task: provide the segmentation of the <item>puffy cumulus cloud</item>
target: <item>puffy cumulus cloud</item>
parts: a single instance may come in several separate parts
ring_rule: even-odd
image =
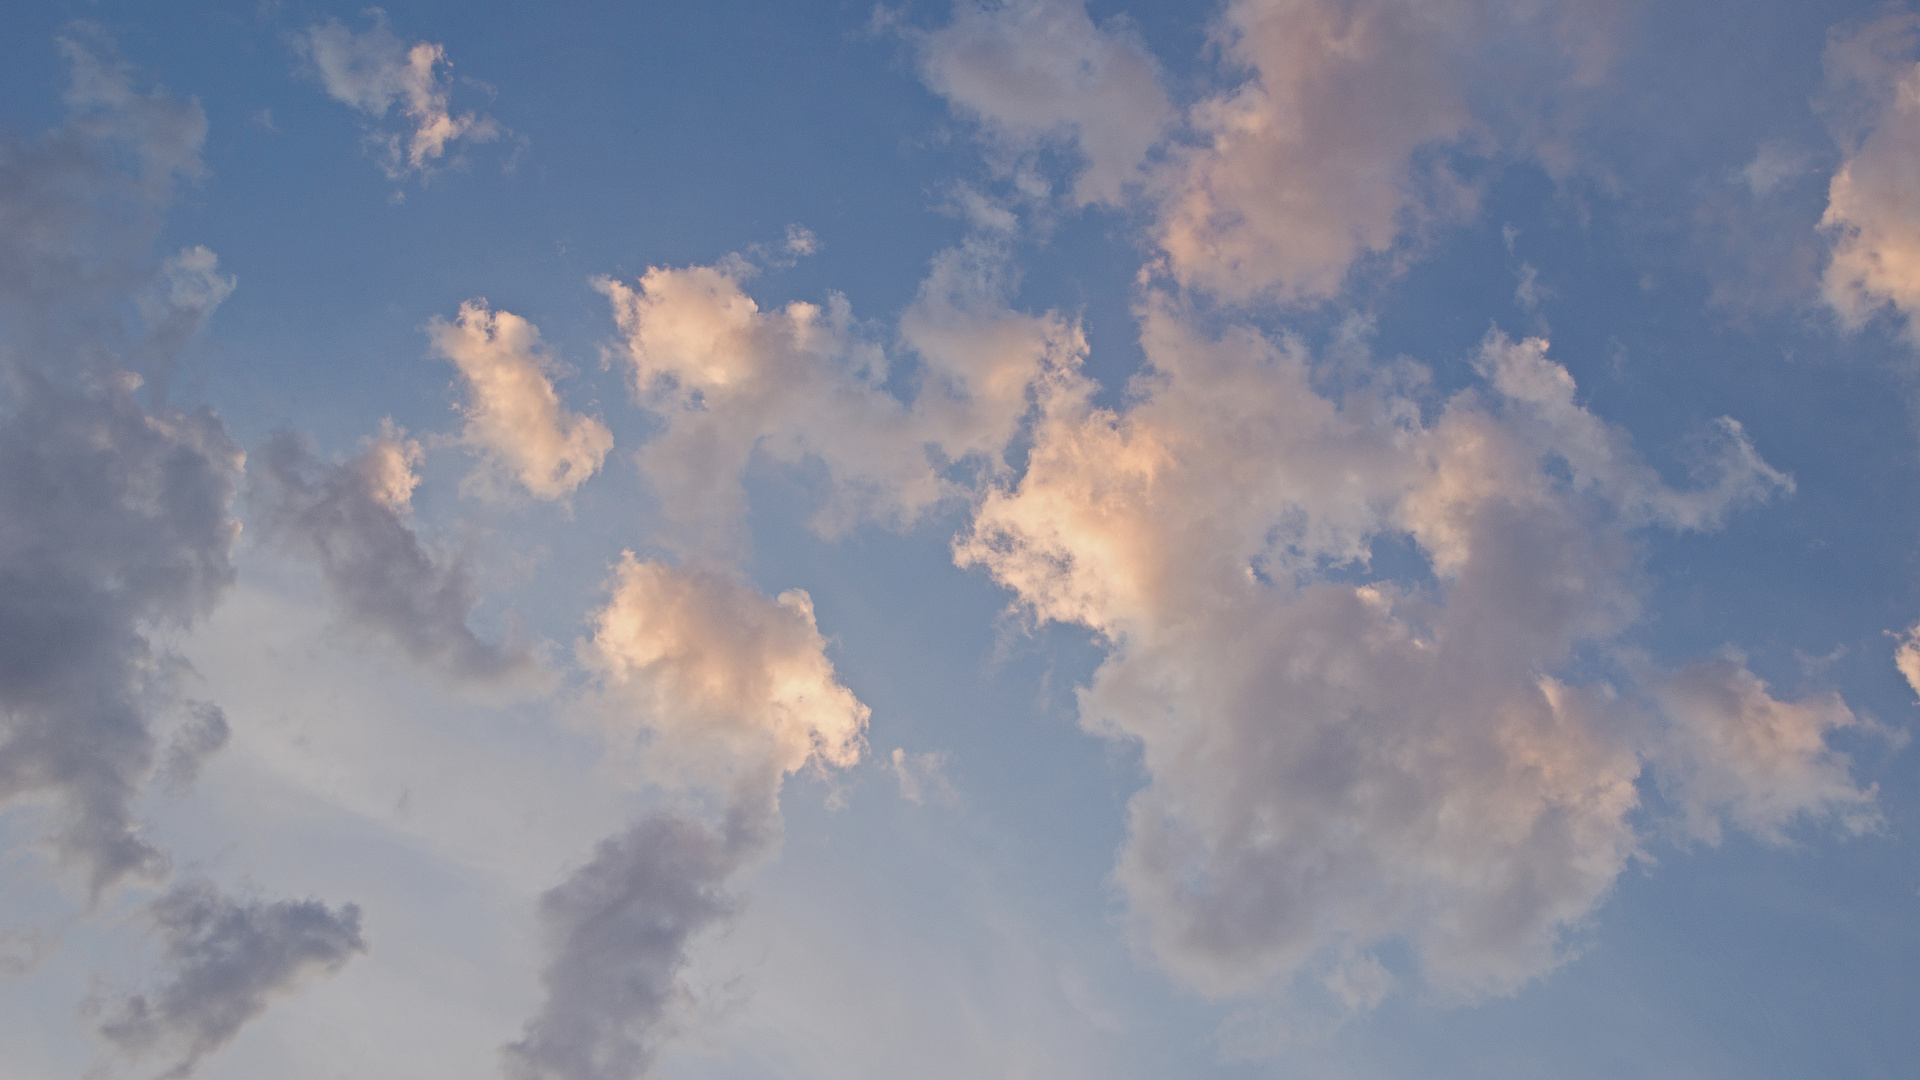
[[[499,495],[504,481],[517,483],[538,498],[552,500],[566,498],[598,470],[612,446],[612,434],[599,420],[572,412],[563,405],[551,382],[558,365],[545,353],[537,327],[517,315],[489,309],[483,299],[463,303],[456,324],[436,319],[428,327],[435,351],[457,367],[468,393],[462,442],[482,455],[486,469],[472,477],[471,487],[483,494]]]
[[[0,514],[0,805],[34,804],[47,811],[54,854],[79,872],[94,897],[130,875],[162,873],[166,856],[142,837],[130,807],[154,773],[157,722],[181,706],[174,681],[179,665],[153,638],[203,617],[233,578],[231,552],[239,527],[230,512],[244,458],[213,413],[142,403],[132,360],[162,366],[225,294],[211,254],[196,248],[156,269],[147,248],[178,178],[197,174],[205,121],[198,107],[161,92],[137,93],[126,68],[111,60],[111,45],[80,26],[62,44],[72,67],[68,122],[39,141],[0,139]]]
[[[621,741],[645,734],[648,769],[656,780],[675,789],[719,794],[718,822],[663,808],[600,845],[589,862],[544,896],[540,909],[552,954],[543,976],[548,998],[519,1041],[505,1048],[508,1075],[518,1080],[629,1080],[646,1074],[660,1041],[671,1032],[674,1005],[686,995],[679,977],[697,935],[721,924],[735,910],[726,884],[747,863],[779,835],[778,793],[784,776],[808,765],[850,767],[861,756],[869,711],[836,677],[806,593],[794,589],[770,600],[724,573],[638,560],[628,553],[614,572],[607,604],[594,616],[592,636],[580,645],[581,660],[601,679],[610,734]]]
[[[955,5],[952,22],[937,31],[913,35],[925,83],[963,115],[978,122],[1007,172],[1022,172],[1024,185],[1044,184],[1033,172],[1032,155],[1045,148],[1062,148],[1079,158],[1070,196],[1076,204],[1122,204],[1124,189],[1143,181],[1146,157],[1175,118],[1153,58],[1124,21],[1116,18],[1103,27],[1092,23],[1081,0],[1015,0],[978,3],[965,0]]]
[[[1920,139],[1920,65],[1914,56],[1920,43],[1920,16],[1895,10],[1865,23],[1835,29],[1825,54],[1828,117],[1845,159],[1830,180],[1828,205],[1821,223],[1833,239],[1833,251],[1822,278],[1823,296],[1847,328],[1857,328],[1888,307],[1906,318],[1909,337],[1916,333],[1910,317],[1920,305]]]
[[[646,736],[650,764],[661,781],[759,793],[812,760],[841,768],[855,763],[862,751],[869,710],[838,680],[807,593],[792,589],[771,600],[721,572],[640,560],[627,553],[614,571],[608,603],[593,616],[591,636],[579,646],[583,663],[597,673],[610,695],[615,737]]]
[[[1300,344],[1237,327],[1206,335],[1181,305],[1150,292],[1140,310],[1148,365],[1125,412],[1093,407],[1089,383],[1064,376],[1046,388],[1025,476],[990,492],[955,548],[959,564],[983,567],[1037,619],[1082,625],[1099,634],[1109,654],[1079,698],[1084,726],[1140,745],[1148,782],[1130,804],[1130,836],[1116,867],[1141,941],[1170,969],[1206,993],[1240,993],[1317,971],[1331,988],[1389,940],[1407,943],[1427,984],[1463,996],[1505,992],[1550,969],[1640,844],[1632,821],[1643,764],[1658,751],[1646,712],[1606,682],[1574,679],[1575,657],[1606,649],[1636,618],[1640,595],[1637,528],[1709,528],[1729,508],[1786,486],[1728,421],[1695,490],[1672,491],[1635,454],[1627,438],[1575,404],[1573,382],[1539,342],[1488,338],[1478,364],[1488,384],[1433,404],[1417,368],[1373,366],[1336,400],[1316,390],[1315,364]],[[1696,772],[1705,804],[1744,807],[1773,776],[1726,762],[1710,739],[1697,745],[1718,771]],[[1378,553],[1411,548],[1424,568],[1395,575],[1372,569]],[[1765,828],[1766,814],[1734,814],[1737,825]],[[1815,796],[1805,811],[1839,808]]]
[[[1850,779],[1848,757],[1827,746],[1826,735],[1833,730],[1864,726],[1837,694],[1829,693],[1794,702],[1778,701],[1738,656],[1695,661],[1663,681],[1655,692],[1671,723],[1670,744],[1662,749],[1658,764],[1674,773],[1669,785],[1678,790],[1687,830],[1703,840],[1718,841],[1723,820],[1776,843],[1784,841],[1784,829],[1798,819],[1838,815],[1855,831],[1863,831],[1879,821],[1871,788],[1862,789]]]
[[[234,899],[204,881],[179,884],[149,905],[147,914],[163,946],[161,982],[153,990],[123,997],[104,1010],[98,1031],[116,1050],[132,1058],[164,1055],[175,1060],[162,1076],[168,1079],[189,1077],[203,1058],[226,1044],[276,997],[287,995],[312,979],[338,971],[353,955],[367,951],[357,906],[349,904],[335,910],[316,900],[272,902]]]
[[[486,143],[500,137],[501,129],[493,119],[468,112],[456,116],[450,111],[451,80],[440,70],[448,65],[443,45],[422,41],[409,45],[393,33],[385,12],[371,8],[372,26],[356,34],[334,18],[310,27],[294,39],[298,52],[310,62],[329,96],[375,119],[384,119],[397,104],[411,131],[373,133],[368,140],[384,152],[381,168],[393,179],[430,172],[456,142]]]
[[[276,436],[259,452],[252,476],[268,535],[317,564],[329,590],[349,624],[387,637],[416,662],[437,667],[457,677],[485,682],[532,674],[538,668],[530,647],[516,641],[494,644],[482,641],[466,622],[480,598],[470,563],[457,554],[436,549],[423,542],[411,519],[411,495],[419,481],[414,471],[421,452],[419,446],[389,426],[356,456],[337,466],[321,462],[307,441],[286,432]]]
[[[785,465],[821,467],[830,491],[813,524],[831,535],[866,519],[905,524],[966,485],[953,471],[1003,473],[1005,452],[1031,408],[1031,385],[1042,373],[1072,362],[1085,347],[1078,327],[1055,315],[1033,316],[1013,311],[1006,301],[1017,280],[1008,266],[1008,219],[983,203],[976,209],[989,220],[960,245],[940,254],[901,323],[901,341],[918,355],[918,390],[910,407],[887,390],[887,352],[857,324],[844,298],[834,294],[825,307],[799,301],[764,312],[742,287],[750,269],[740,260],[679,269],[651,268],[632,286],[603,277],[594,283],[610,300],[622,337],[617,352],[630,364],[636,395],[664,420],[663,430],[639,452],[640,469],[664,508],[666,540],[681,551],[712,555],[739,551],[746,500],[742,477],[757,453]]]

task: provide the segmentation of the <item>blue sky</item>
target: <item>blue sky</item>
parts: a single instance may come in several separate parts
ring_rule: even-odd
[[[0,14],[0,795],[0,1076],[678,1078],[1907,1076],[1913,1059],[1920,810],[1910,739],[1920,687],[1920,330],[1920,14],[1903,4],[1236,0],[1211,5],[945,1],[899,4],[199,6],[53,2]]]

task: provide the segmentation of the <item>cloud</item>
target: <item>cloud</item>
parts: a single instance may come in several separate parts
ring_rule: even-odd
[[[418,445],[390,426],[354,457],[339,465],[321,463],[307,441],[288,433],[277,435],[259,452],[253,476],[266,531],[282,545],[317,562],[328,588],[349,624],[388,637],[417,663],[432,665],[462,679],[493,681],[531,674],[537,667],[532,651],[523,643],[486,644],[466,623],[480,597],[471,565],[459,555],[433,549],[423,542],[411,522],[411,495],[419,480],[413,471],[421,452]]]
[[[506,1047],[507,1075],[514,1080],[627,1080],[646,1075],[662,1038],[670,1031],[672,1008],[686,996],[678,974],[686,966],[690,941],[729,918],[736,906],[724,888],[750,846],[697,820],[663,812],[644,819],[626,833],[600,843],[593,860],[543,897],[540,914],[553,952],[544,976],[548,1000],[521,1040]]]
[[[225,1045],[274,998],[286,995],[315,978],[337,972],[353,955],[366,952],[358,908],[350,904],[335,910],[318,901],[244,901],[229,897],[204,881],[179,884],[149,905],[146,912],[163,944],[162,981],[156,988],[116,1000],[100,1023],[98,1032],[121,1053],[134,1058],[162,1054],[177,1059],[162,1076],[168,1079],[189,1077],[201,1059]]]
[[[1920,696],[1920,625],[1916,625],[1899,637],[1895,655],[1896,667],[1916,694]]]
[[[901,343],[918,355],[917,390],[909,407],[888,391],[889,357],[836,293],[824,307],[801,301],[763,312],[743,288],[750,269],[737,258],[712,266],[649,269],[633,287],[604,277],[594,283],[610,300],[622,338],[615,352],[628,362],[636,396],[664,419],[663,430],[639,452],[640,470],[663,507],[665,540],[678,551],[724,558],[740,552],[746,504],[743,477],[755,457],[824,472],[826,496],[813,525],[828,536],[866,520],[908,525],[940,501],[965,493],[972,478],[1005,472],[1004,456],[1032,407],[1030,388],[1044,372],[1076,362],[1086,345],[1078,327],[1056,315],[1032,316],[1010,310],[1007,299],[1018,281],[1010,266],[1007,226],[982,202],[976,226],[962,244],[938,254],[900,325]]]
[[[659,782],[750,793],[761,799],[781,777],[813,761],[844,768],[860,759],[869,711],[838,679],[816,624],[811,599],[803,590],[790,590],[771,600],[723,572],[639,560],[627,552],[614,570],[608,603],[592,616],[592,635],[578,646],[582,664],[597,675],[609,694],[608,733],[618,741],[646,740],[648,765]]]
[[[1660,766],[1676,771],[1670,785],[1679,790],[1687,831],[1708,842],[1719,841],[1722,819],[1773,843],[1785,842],[1784,828],[1798,820],[1838,816],[1856,833],[1879,822],[1872,788],[1862,789],[1850,779],[1848,757],[1828,747],[1828,732],[1865,726],[1834,692],[1791,703],[1773,698],[1766,683],[1747,670],[1740,656],[1693,661],[1658,686],[1655,692],[1672,723],[1671,744],[1660,752]]]
[[[157,775],[165,787],[176,792],[184,791],[192,786],[207,761],[226,746],[232,732],[224,712],[219,706],[206,702],[192,702],[186,710],[187,720],[176,729],[168,743]]]
[[[902,748],[895,748],[891,755],[891,769],[898,781],[900,798],[910,803],[921,805],[930,800],[941,804],[951,804],[957,800],[957,793],[943,771],[948,756],[943,752],[930,752],[910,754]]]
[[[806,593],[793,589],[771,600],[722,572],[643,562],[627,553],[614,572],[607,604],[593,617],[593,635],[578,646],[582,661],[600,679],[607,735],[618,745],[644,738],[646,773],[667,788],[719,797],[718,825],[671,809],[660,809],[597,848],[593,859],[544,896],[540,910],[551,953],[543,978],[548,998],[519,1041],[505,1048],[508,1075],[518,1080],[628,1080],[645,1074],[684,994],[680,979],[691,943],[701,932],[721,925],[735,910],[726,885],[748,860],[771,846],[779,834],[778,794],[784,776],[809,765],[849,767],[860,759],[869,711],[836,677]]]
[[[912,34],[925,83],[960,113],[979,124],[1003,171],[1024,173],[1027,186],[1042,182],[1034,173],[1034,156],[1043,149],[1062,149],[1077,158],[1071,193],[1074,204],[1122,205],[1124,189],[1143,183],[1146,157],[1175,118],[1154,60],[1123,19],[1096,27],[1079,0],[1011,0],[1007,2],[957,2],[951,23],[934,32]]]
[[[517,483],[539,499],[555,500],[567,497],[597,471],[614,443],[610,431],[599,420],[571,412],[562,403],[551,382],[559,364],[545,353],[537,328],[523,318],[504,311],[490,311],[483,299],[463,302],[456,324],[436,318],[428,327],[435,351],[455,365],[466,388],[465,427],[459,439],[483,457],[483,468],[466,485],[484,495],[498,496],[505,483]]]
[[[299,55],[311,62],[325,90],[332,98],[380,121],[397,105],[411,130],[374,132],[368,141],[385,152],[380,166],[392,180],[431,173],[455,142],[486,143],[498,138],[503,131],[493,119],[468,112],[455,116],[450,111],[451,81],[437,70],[448,64],[443,45],[421,41],[409,46],[393,33],[385,12],[371,8],[372,26],[356,34],[335,19],[311,26],[294,39]]]
[[[1729,420],[1703,458],[1697,487],[1674,491],[1636,456],[1627,437],[1575,403],[1573,382],[1540,342],[1488,337],[1478,363],[1487,385],[1434,403],[1419,368],[1366,363],[1338,402],[1316,390],[1315,362],[1300,343],[1238,326],[1203,334],[1178,301],[1149,291],[1139,310],[1148,363],[1124,412],[1091,405],[1091,384],[1063,379],[1044,394],[1025,476],[988,494],[955,546],[957,563],[986,569],[1034,619],[1087,626],[1108,652],[1079,701],[1083,726],[1140,747],[1148,781],[1129,806],[1130,834],[1116,868],[1139,942],[1175,975],[1208,994],[1248,993],[1308,974],[1333,987],[1339,970],[1364,971],[1383,943],[1404,942],[1427,985],[1461,998],[1508,992],[1552,968],[1641,843],[1632,822],[1644,762],[1658,751],[1633,685],[1572,677],[1575,655],[1614,644],[1636,619],[1642,590],[1636,529],[1710,529],[1732,508],[1786,488]],[[1709,739],[1690,799],[1746,808],[1772,776],[1731,759]],[[1808,759],[1808,813],[1842,809],[1824,749]],[[1414,552],[1416,569],[1374,568],[1381,550]],[[1827,710],[1798,729],[1818,742],[1837,714]],[[1735,812],[1735,824],[1765,830],[1771,811]]]
[[[605,277],[593,284],[608,297],[623,339],[619,352],[628,362],[636,396],[665,421],[662,432],[639,452],[640,467],[670,524],[665,537],[681,552],[737,552],[746,505],[742,476],[756,452],[792,466],[818,460],[829,473],[831,494],[816,523],[833,532],[872,516],[909,518],[942,496],[942,486],[919,448],[907,410],[881,387],[888,373],[885,352],[862,332],[843,297],[833,294],[825,307],[798,300],[766,313],[741,289],[745,266],[729,263],[718,266],[649,269],[633,287]]]
[[[0,432],[0,702],[0,804],[34,803],[51,809],[53,853],[81,873],[93,897],[129,876],[162,874],[167,857],[141,835],[130,807],[153,775],[156,719],[177,706],[178,660],[153,642],[155,636],[203,617],[232,580],[231,550],[239,529],[230,512],[244,458],[213,413],[141,403],[135,361],[161,369],[231,287],[206,249],[191,249],[155,269],[148,246],[179,178],[197,175],[205,121],[198,107],[160,92],[138,94],[107,42],[82,23],[61,43],[72,69],[68,122],[41,140],[0,144]]]
[[[1913,57],[1920,40],[1920,16],[1896,10],[1869,21],[1835,29],[1825,52],[1827,117],[1845,158],[1829,183],[1829,200],[1821,225],[1833,239],[1832,255],[1821,278],[1823,297],[1847,329],[1857,329],[1889,307],[1906,319],[1909,338],[1918,333],[1910,319],[1920,301],[1920,194],[1912,180],[1920,171],[1920,65]]]

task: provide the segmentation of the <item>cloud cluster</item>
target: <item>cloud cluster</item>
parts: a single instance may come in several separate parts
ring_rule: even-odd
[[[809,765],[850,767],[862,753],[869,710],[837,678],[806,593],[794,589],[770,600],[726,573],[639,560],[628,553],[614,571],[608,602],[594,615],[592,636],[579,644],[582,663],[598,675],[605,698],[600,704],[608,736],[619,746],[644,745],[643,770],[664,787],[718,800],[717,821],[665,807],[600,845],[592,860],[544,896],[540,910],[552,953],[542,978],[549,996],[521,1039],[506,1049],[508,1073],[517,1080],[625,1080],[644,1075],[671,1022],[691,941],[732,914],[728,880],[779,836],[778,794],[784,777]]]
[[[1794,815],[1861,810],[1871,796],[1854,788],[1822,736],[1846,721],[1835,702],[1779,703],[1744,668],[1711,671],[1728,690],[1715,698],[1691,672],[1659,685],[1682,733],[1665,742],[1645,686],[1569,677],[1577,654],[1610,647],[1635,620],[1640,598],[1636,528],[1711,528],[1727,510],[1786,487],[1730,421],[1696,488],[1673,491],[1636,457],[1626,437],[1575,404],[1573,382],[1539,342],[1488,338],[1478,364],[1487,384],[1427,408],[1421,371],[1375,366],[1337,401],[1316,389],[1313,360],[1299,343],[1241,326],[1210,336],[1177,301],[1149,292],[1139,311],[1149,364],[1125,412],[1091,406],[1089,385],[1064,382],[1045,401],[1024,477],[988,495],[955,551],[960,565],[986,568],[1038,620],[1084,625],[1107,643],[1108,656],[1080,698],[1083,725],[1141,747],[1148,782],[1132,801],[1130,836],[1116,869],[1141,940],[1170,969],[1206,993],[1245,993],[1306,971],[1340,972],[1388,940],[1406,942],[1428,984],[1466,997],[1512,990],[1563,958],[1566,935],[1599,903],[1640,842],[1632,820],[1642,770],[1652,762],[1698,811],[1771,836]],[[1421,570],[1372,569],[1382,551],[1414,551]]]
[[[507,483],[516,483],[539,499],[554,500],[566,498],[599,469],[614,441],[602,422],[567,410],[551,383],[559,365],[544,352],[537,327],[510,312],[490,310],[482,299],[463,303],[456,324],[436,319],[428,327],[435,351],[455,365],[467,392],[462,442],[480,454],[485,464],[468,485],[483,495],[499,496]]]
[[[739,551],[746,504],[743,477],[756,455],[794,467],[819,466],[827,476],[828,496],[814,524],[831,535],[867,519],[906,524],[956,491],[948,467],[965,464],[994,473],[1030,407],[1029,386],[1042,370],[1085,348],[1077,330],[1057,318],[1021,315],[1006,307],[1012,282],[1004,237],[987,228],[937,257],[917,299],[901,321],[902,338],[922,359],[919,391],[909,407],[887,390],[887,353],[854,318],[845,298],[833,294],[824,307],[797,300],[776,311],[762,311],[743,289],[748,269],[736,259],[711,266],[649,269],[634,286],[603,277],[594,283],[611,302],[636,395],[665,421],[662,431],[639,452],[640,466],[668,521],[665,538],[679,550],[720,558]]]
[[[1920,173],[1920,64],[1914,55],[1920,47],[1920,18],[1907,11],[1891,11],[1873,20],[1834,30],[1825,54],[1829,119],[1845,159],[1829,183],[1829,202],[1821,223],[1833,239],[1832,255],[1822,277],[1823,296],[1845,326],[1853,330],[1889,307],[1907,319],[1908,336],[1918,334],[1910,318],[1920,305],[1920,191],[1913,182]]]
[[[178,179],[197,175],[206,122],[198,106],[159,91],[141,94],[98,31],[79,25],[62,44],[74,71],[67,124],[36,143],[0,142],[0,605],[0,805],[35,804],[54,820],[49,845],[59,862],[78,870],[93,902],[128,879],[164,882],[170,859],[141,830],[133,805],[152,782],[182,790],[229,739],[229,723],[217,704],[183,700],[178,683],[184,664],[159,642],[205,616],[234,579],[232,552],[240,527],[231,513],[246,459],[213,412],[168,405],[163,384],[174,358],[237,284],[205,247],[190,247],[154,265],[149,249]],[[239,904],[205,885],[181,885],[146,907],[164,947],[165,979],[159,990],[120,1001],[100,1034],[130,1057],[160,1051],[177,1057],[167,1075],[181,1077],[305,973],[333,969],[361,945],[352,908],[336,914],[317,904]]]
[[[428,546],[414,527],[410,511],[421,447],[390,427],[341,464],[322,463],[306,440],[286,432],[274,437],[258,452],[253,478],[264,529],[279,543],[315,562],[348,624],[389,638],[416,662],[437,667],[452,675],[485,683],[527,674],[537,666],[531,649],[521,642],[485,643],[466,621],[480,600],[471,565],[462,555]]]
[[[372,26],[356,34],[334,18],[312,26],[295,38],[296,49],[313,65],[326,92],[335,99],[375,119],[384,119],[396,103],[410,130],[376,132],[368,140],[383,151],[382,169],[394,181],[431,172],[456,142],[485,143],[500,137],[501,129],[493,119],[467,112],[455,116],[451,111],[451,80],[439,70],[448,65],[443,45],[423,41],[408,45],[394,34],[385,13],[372,8]]]
[[[134,1058],[160,1054],[176,1059],[162,1076],[171,1080],[190,1076],[201,1059],[225,1045],[274,998],[290,994],[312,979],[337,972],[353,955],[367,951],[357,906],[349,904],[335,910],[316,900],[280,901],[237,900],[202,881],[178,884],[147,907],[147,915],[163,945],[162,982],[148,992],[130,994],[114,1002],[99,1024],[100,1034],[121,1053]]]

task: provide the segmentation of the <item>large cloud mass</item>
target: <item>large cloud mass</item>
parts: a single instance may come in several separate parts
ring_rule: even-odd
[[[1578,652],[1613,642],[1635,619],[1640,599],[1636,527],[1711,528],[1728,509],[1786,488],[1729,420],[1696,488],[1674,491],[1635,456],[1625,436],[1575,404],[1573,382],[1539,342],[1489,337],[1478,361],[1488,389],[1455,394],[1429,415],[1418,370],[1377,369],[1336,401],[1316,390],[1312,361],[1300,344],[1235,327],[1219,338],[1199,332],[1181,306],[1150,293],[1141,310],[1149,369],[1124,413],[1090,406],[1085,385],[1063,382],[1045,403],[1025,476],[988,497],[955,550],[961,564],[983,566],[1037,618],[1086,626],[1107,643],[1110,654],[1080,698],[1084,725],[1141,746],[1148,783],[1131,804],[1131,835],[1116,870],[1142,939],[1167,966],[1208,993],[1249,992],[1291,972],[1339,970],[1388,939],[1408,942],[1428,983],[1465,996],[1510,990],[1559,962],[1566,932],[1595,907],[1637,848],[1638,779],[1647,762],[1671,769],[1690,806],[1769,836],[1796,815],[1865,806],[1821,735],[1847,721],[1837,702],[1778,703],[1743,669],[1693,669],[1662,685],[1683,736],[1664,742],[1638,691],[1568,674]]]

